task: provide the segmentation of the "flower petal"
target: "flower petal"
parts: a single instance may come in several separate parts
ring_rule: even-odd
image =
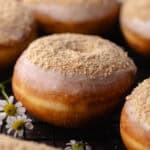
[[[4,108],[0,106],[0,111],[3,111],[4,109]]]
[[[30,130],[32,130],[34,126],[33,125],[32,123],[28,123],[28,121],[25,125],[26,128]]]
[[[10,96],[8,100],[9,103],[12,104],[13,104],[14,100],[14,96]]]
[[[19,132],[18,130],[18,136],[21,137],[23,136],[24,130],[20,130]]]
[[[18,133],[16,130],[14,133],[14,137],[17,137]]]
[[[27,119],[26,122],[32,122],[32,120],[31,119]]]
[[[16,120],[22,120],[22,116],[18,116],[17,115]]]
[[[26,112],[26,109],[23,107],[21,107],[17,109],[17,114],[22,115]]]
[[[71,145],[76,144],[76,141],[74,140],[70,140]]]
[[[0,114],[0,120],[2,120],[6,118],[6,114],[7,113],[3,112],[1,113]]]
[[[11,128],[9,128],[7,131],[8,135],[9,134],[14,130]]]
[[[0,101],[0,106],[4,107],[7,103],[8,104],[6,100],[2,100],[4,101]]]
[[[12,127],[10,126],[12,125],[8,124],[5,126],[7,130],[8,129]]]
[[[26,122],[27,118],[26,114],[22,114],[21,116],[17,116],[17,120],[24,120],[22,121]]]
[[[8,117],[6,121],[8,124],[12,124],[16,119],[16,117]]]
[[[4,99],[0,99],[0,101],[7,101]]]
[[[0,120],[0,126],[4,123],[2,122],[4,121]]]
[[[18,102],[14,105],[17,107],[22,107],[22,103],[20,102]]]

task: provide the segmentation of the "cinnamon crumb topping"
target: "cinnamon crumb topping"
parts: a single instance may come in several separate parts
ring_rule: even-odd
[[[106,77],[109,76],[114,72],[120,70],[129,69],[127,68],[132,67],[134,68],[135,66],[133,62],[121,48],[111,42],[107,40],[105,40],[97,36],[90,36],[78,34],[56,34],[54,35],[48,36],[37,40],[31,44],[27,50],[27,58],[34,64],[46,70],[58,71],[64,74],[65,75],[72,75],[70,76],[79,75],[84,75],[90,78],[94,78],[98,76]]]
[[[127,99],[127,103],[130,108],[129,107],[130,113],[133,113],[137,120],[143,124],[145,123],[146,124],[149,126],[149,130],[150,128],[150,78],[145,80],[137,86],[131,94],[132,95],[130,95],[125,99]]]
[[[22,38],[27,34],[25,33],[29,33],[31,29],[31,25],[33,24],[33,19],[31,14],[21,3],[16,0],[0,0],[0,44],[5,45],[9,44],[10,45],[14,43],[12,42],[16,42]]]
[[[30,149],[37,150],[62,150],[60,149],[59,149],[48,146],[44,144],[38,144],[34,142],[29,142],[16,139],[14,139],[8,136],[2,135],[0,135],[0,146],[1,150],[32,150]]]

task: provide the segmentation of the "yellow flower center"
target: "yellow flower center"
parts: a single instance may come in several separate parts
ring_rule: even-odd
[[[17,111],[16,107],[12,104],[7,104],[6,106],[5,104],[4,111],[7,115],[8,116],[15,116]]]
[[[84,150],[84,145],[82,144],[73,144],[72,146],[72,150]]]
[[[15,130],[22,130],[24,128],[25,122],[22,120],[18,120],[14,122],[12,128]]]

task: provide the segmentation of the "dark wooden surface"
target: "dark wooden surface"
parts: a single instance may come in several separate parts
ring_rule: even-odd
[[[106,119],[102,118],[97,123],[92,126],[83,128],[81,129],[66,129],[50,125],[35,119],[33,119],[34,129],[33,131],[28,131],[26,130],[24,135],[24,139],[47,143],[47,144],[60,147],[65,147],[65,143],[69,141],[71,139],[80,140],[84,140],[88,142],[92,146],[94,150],[125,150],[125,148],[120,137],[119,124],[121,108],[122,108],[124,102],[124,98],[122,98],[122,100],[118,106],[115,111],[105,118]],[[125,48],[126,51],[128,51],[130,57],[132,57],[138,67],[138,71],[136,81],[134,86],[136,86],[138,82],[139,82],[146,78],[150,77],[150,59],[148,58],[143,57],[137,54],[128,47],[123,38],[120,32],[114,30],[114,32],[109,35],[108,35],[104,38],[108,38],[121,46]],[[5,71],[0,74],[0,78],[5,79],[11,76],[12,72],[10,71]],[[7,91],[8,89],[11,94],[11,85],[7,85]],[[4,126],[1,130],[2,134],[6,132]]]

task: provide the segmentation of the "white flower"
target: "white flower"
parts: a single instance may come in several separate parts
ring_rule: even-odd
[[[16,116],[21,115],[19,116],[24,115],[25,111],[26,111],[25,109],[20,102],[15,103],[17,104],[12,103],[14,102],[14,97],[12,96],[10,96],[8,100],[0,100],[0,125],[1,125],[4,119],[10,116]]]
[[[68,146],[63,150],[92,150],[91,146],[88,145],[88,143],[80,141],[73,140],[69,140],[71,141],[65,145]]]
[[[15,138],[16,137],[18,137],[16,136],[22,137],[24,133],[24,130],[25,128],[31,130],[33,129],[32,120],[28,118],[27,117],[25,114],[24,116],[10,117],[8,117],[6,121],[7,122],[6,129],[7,127],[7,132],[8,134],[13,133]]]

